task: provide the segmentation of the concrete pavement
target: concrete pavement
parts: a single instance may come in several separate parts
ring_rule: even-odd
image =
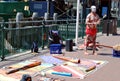
[[[78,79],[74,79],[66,77],[59,77],[61,78],[66,80],[64,81],[119,81],[120,79],[119,74],[120,76],[120,58],[114,57],[112,55],[112,50],[114,49],[102,47],[98,52],[97,50],[98,55],[84,55],[83,50],[75,50],[71,52],[68,52],[63,49],[63,54],[64,52],[65,56],[74,57],[79,58],[77,57],[84,58],[92,59],[101,60],[105,60],[109,62],[109,63],[104,66],[92,74],[91,74],[84,79],[80,80]],[[0,64],[0,68],[1,68],[7,65],[13,64],[18,62],[23,61],[27,59],[39,59],[40,61],[39,56],[42,55],[50,55],[49,52],[49,50],[47,49],[40,51],[40,53],[36,55],[32,54],[29,52],[26,54],[14,57],[9,58],[8,56],[5,61],[1,61]],[[118,35],[113,36],[113,35],[110,34],[109,36],[106,36],[106,34],[99,33],[97,36],[97,41],[99,41],[101,45],[102,44],[110,46],[113,46],[117,44],[120,44],[120,27],[118,30]],[[83,39],[80,39],[80,40],[79,44],[83,43]],[[33,81],[37,81],[34,77],[33,80]],[[52,76],[54,77],[58,77],[59,76]],[[91,52],[90,50],[89,52]]]

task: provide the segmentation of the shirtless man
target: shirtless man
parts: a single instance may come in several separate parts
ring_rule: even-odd
[[[85,43],[84,41],[85,47],[85,54],[89,55],[88,54],[90,53],[87,52],[87,48],[89,44],[89,43],[93,43],[93,54],[96,55],[95,51],[96,47],[95,45],[96,41],[97,28],[97,24],[101,23],[100,22],[100,19],[98,15],[96,13],[96,6],[91,6],[91,11],[87,16],[85,24],[86,22],[86,31],[85,29],[86,34]]]

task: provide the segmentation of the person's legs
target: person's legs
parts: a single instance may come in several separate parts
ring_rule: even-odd
[[[86,33],[85,44],[85,54],[88,54],[87,49],[87,48],[89,45],[89,43],[93,43],[93,47],[92,45],[93,49],[93,55],[95,53],[96,47],[96,43],[95,45],[96,41],[96,37],[97,29],[95,28],[96,29],[92,29],[88,28],[90,29],[86,29]]]
[[[112,30],[113,30],[112,34],[115,35],[117,35],[117,19],[113,19],[113,26]]]
[[[96,55],[98,54],[95,52],[96,48],[96,35],[92,36],[90,35],[86,35],[85,42],[85,50],[84,54],[88,55],[89,53],[87,51],[87,47],[90,46],[94,49],[93,50],[93,54]],[[90,44],[91,44],[92,45],[90,45]]]
[[[93,36],[93,54],[96,55],[98,54],[95,52],[96,48],[96,36],[97,35]]]
[[[87,55],[89,54],[87,51],[88,44],[90,35],[88,34],[87,33],[84,43],[85,47],[84,50],[85,50],[84,54]]]

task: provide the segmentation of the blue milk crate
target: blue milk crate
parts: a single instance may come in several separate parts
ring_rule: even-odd
[[[113,48],[113,56],[116,57],[120,57],[120,51],[114,50]]]
[[[50,47],[50,54],[61,54],[62,53],[61,48],[62,50],[62,45],[60,44],[51,44]]]

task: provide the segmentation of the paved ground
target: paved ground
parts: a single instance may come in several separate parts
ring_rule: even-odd
[[[93,55],[85,55],[83,54],[83,50],[75,50],[71,52],[64,51],[62,52],[66,55],[64,56],[76,57],[85,58],[92,59],[101,60],[105,60],[109,62],[109,63],[104,66],[98,70],[94,73],[89,75],[89,76],[84,79],[80,80],[78,79],[66,78],[68,77],[64,78],[67,81],[119,81],[120,79],[120,58],[114,57],[112,55],[112,49],[110,48],[106,48],[105,47],[101,48],[98,52],[97,50],[98,55],[97,56]],[[0,64],[0,68],[2,68],[4,66],[18,62],[28,59],[35,59],[39,57],[39,56],[44,54],[49,55],[50,55],[49,52],[49,50],[45,51],[47,50],[42,50],[38,55],[34,55],[30,53],[15,57],[8,58],[7,57],[5,61],[1,61]],[[97,37],[97,41],[98,41],[102,44],[106,45],[113,46],[117,44],[120,44],[120,29],[118,29],[118,33],[119,35],[114,36],[110,34],[109,36],[106,36],[106,34],[103,34],[99,33]],[[84,42],[83,41],[81,38],[80,43]],[[35,79],[32,81],[36,81]],[[53,76],[56,77],[58,76]]]

